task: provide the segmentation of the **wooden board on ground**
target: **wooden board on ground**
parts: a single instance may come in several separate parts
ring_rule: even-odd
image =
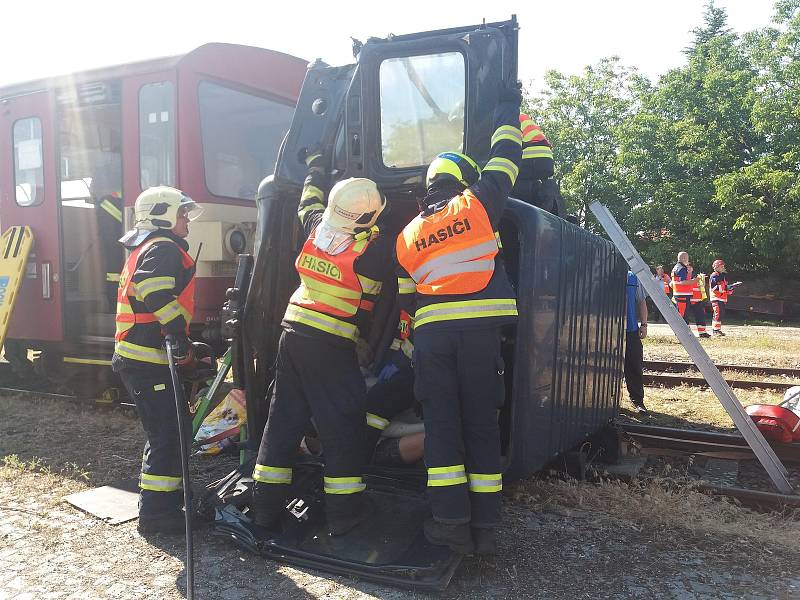
[[[113,525],[123,523],[138,518],[138,479],[128,479],[114,484],[83,491],[65,497],[66,501],[77,508]]]

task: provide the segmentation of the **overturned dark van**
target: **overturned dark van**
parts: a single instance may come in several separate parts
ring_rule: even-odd
[[[515,19],[504,22],[377,39],[355,46],[356,64],[332,68],[318,61],[309,67],[289,133],[282,146],[274,175],[263,182],[258,193],[259,225],[254,262],[242,270],[252,271],[252,277],[240,277],[239,284],[248,291],[233,364],[247,392],[249,438],[257,445],[267,417],[269,388],[285,306],[298,281],[292,264],[303,241],[296,214],[306,166],[296,158],[303,148],[322,145],[332,159],[333,177],[367,177],[376,181],[390,205],[389,234],[398,232],[415,214],[427,164],[439,151],[461,149],[481,164],[487,161],[496,93],[502,82],[516,79],[518,25]],[[626,265],[611,243],[525,201],[511,198],[500,230],[507,269],[518,294],[519,322],[505,334],[506,402],[500,414],[506,481],[526,477],[608,427],[618,410],[621,380]],[[257,528],[247,517],[252,462],[223,480],[215,490],[215,530],[252,550],[277,560],[419,589],[443,589],[461,560],[447,548],[428,545],[421,531],[427,511],[424,469],[373,468],[364,475],[377,509],[369,525],[334,539],[325,533],[320,472],[323,458],[307,457],[297,465],[292,485],[295,499],[287,508],[283,532],[278,536]],[[368,341],[377,357],[387,350],[396,325],[397,307],[393,293],[385,293],[375,308],[375,322]],[[396,281],[384,281],[384,290],[396,289]]]

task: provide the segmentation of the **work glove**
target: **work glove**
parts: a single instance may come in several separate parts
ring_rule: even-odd
[[[515,106],[519,106],[522,101],[522,91],[521,93],[522,84],[518,81],[511,83],[505,83],[500,87],[498,101],[502,103],[506,102],[514,104]]]
[[[386,381],[395,375],[403,368],[410,364],[410,360],[401,349],[393,349],[388,352],[385,364],[378,374],[378,382]]]
[[[180,367],[186,367],[191,365],[195,362],[193,346],[191,342],[186,334],[175,334],[168,343],[171,343],[171,347],[172,355],[176,365]]]
[[[310,145],[312,146],[301,148],[298,152],[298,160],[306,165],[309,169],[314,168],[323,168],[323,159],[324,155],[321,148],[315,144]]]

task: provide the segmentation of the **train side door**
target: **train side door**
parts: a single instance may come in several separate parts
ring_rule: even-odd
[[[29,225],[33,231],[34,242],[8,335],[11,338],[47,341],[61,341],[63,337],[62,304],[61,239],[60,241],[58,178],[55,146],[54,97],[52,91],[43,91],[0,100],[0,226],[4,229],[14,225]]]

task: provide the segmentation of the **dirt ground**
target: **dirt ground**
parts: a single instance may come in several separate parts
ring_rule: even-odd
[[[731,504],[686,490],[676,491],[658,484],[608,482],[601,485],[533,479],[514,486],[506,494],[499,556],[489,560],[466,557],[442,598],[528,598],[555,599],[600,598],[800,598],[800,548],[800,520],[796,515],[760,516]],[[68,494],[136,475],[144,435],[133,413],[87,407],[64,401],[5,397],[0,402],[0,600],[62,598],[175,599],[183,597],[182,538],[143,539],[136,531],[134,522],[111,526],[75,509],[61,500]],[[197,598],[231,600],[300,598],[349,599],[377,598],[402,599],[435,597],[311,571],[287,567],[246,553],[203,530],[196,535]],[[229,467],[218,459],[194,459],[196,476],[203,480]]]

